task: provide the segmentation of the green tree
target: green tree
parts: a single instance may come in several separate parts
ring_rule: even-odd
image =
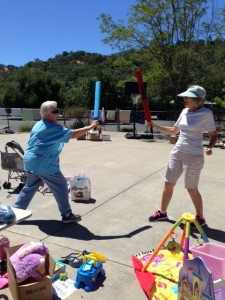
[[[218,37],[218,30],[221,36],[222,23],[218,24],[206,23],[206,15],[208,11],[207,1],[203,0],[137,0],[137,4],[131,6],[128,15],[126,22],[124,20],[114,21],[111,16],[103,13],[99,18],[101,22],[100,26],[102,33],[106,35],[102,42],[110,45],[113,49],[118,49],[122,51],[133,49],[139,50],[146,65],[145,70],[145,77],[153,88],[152,96],[161,98],[164,95],[170,95],[169,101],[176,98],[177,93],[186,88],[188,85],[196,82],[195,76],[198,71],[199,64],[194,64],[199,61],[200,52],[197,47],[197,42],[201,39],[208,39],[210,35],[215,37],[216,31],[214,30],[216,27]]]
[[[42,70],[42,68],[35,66],[31,66],[30,65],[25,67],[17,70],[12,74],[11,80],[6,82],[8,83],[5,86],[3,98],[3,104],[9,107],[40,107],[42,102],[50,99],[60,100],[58,95],[61,87],[60,83],[53,79],[50,73]]]

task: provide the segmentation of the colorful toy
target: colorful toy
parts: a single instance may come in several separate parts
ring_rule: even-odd
[[[104,256],[100,254],[95,252],[92,252],[88,255],[84,255],[83,258],[83,263],[79,268],[77,272],[76,280],[74,285],[77,288],[83,287],[86,292],[88,292],[94,289],[97,283],[99,276],[103,277],[105,276],[105,272],[103,268],[103,262],[107,262]]]
[[[189,245],[190,229],[191,223],[194,223],[195,227],[197,228],[203,239],[207,244],[209,241],[201,226],[199,224],[195,218],[195,216],[188,213],[184,213],[180,219],[175,223],[162,240],[149,259],[143,267],[142,271],[145,271],[150,264],[168,239],[174,232],[175,229],[183,222],[184,222],[184,227],[183,234],[180,245],[183,250],[184,247],[184,259],[185,261],[188,257]],[[184,234],[185,232],[185,236],[184,238]]]
[[[164,299],[177,300],[179,276],[179,272],[184,263],[192,258],[192,255],[189,251],[190,227],[193,222],[205,243],[209,242],[203,230],[196,220],[194,215],[185,212],[180,219],[176,222],[164,237],[157,247],[157,248],[150,252],[139,253],[135,256],[132,257],[133,264],[137,278],[148,299]],[[173,231],[183,222],[183,230],[180,243],[175,242],[176,235]],[[165,248],[165,242],[171,237],[172,239]],[[179,300],[184,300],[183,298],[179,298]]]
[[[66,265],[62,262],[56,259],[54,259],[55,266],[53,275],[52,276],[52,282],[54,282],[60,278],[60,274],[62,273],[66,273]]]
[[[213,283],[212,279],[212,275],[205,265],[201,258],[197,257],[194,259],[186,260],[181,268],[179,273],[178,294],[178,300],[187,299],[196,299],[215,300],[214,293]]]
[[[167,248],[170,252],[175,253],[180,253],[182,250],[180,246],[180,244],[178,244],[175,240],[177,236],[174,232],[171,236],[172,240],[173,241],[169,241],[167,245]]]
[[[65,273],[61,273],[59,274],[59,278],[62,282],[63,281],[67,280],[68,277],[67,272],[63,272]]]

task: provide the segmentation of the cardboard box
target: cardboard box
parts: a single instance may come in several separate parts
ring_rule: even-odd
[[[96,134],[92,133],[90,135],[90,140],[93,141],[102,141],[100,134]]]
[[[65,273],[66,271],[66,265],[60,261],[55,259],[54,258],[55,266],[54,273],[52,277],[52,282],[54,282],[59,279],[59,277],[61,273]]]
[[[110,141],[111,139],[110,140],[110,135],[102,135],[102,141]]]
[[[54,272],[55,267],[55,263],[48,253],[45,257],[45,264],[38,269],[38,273],[42,276],[40,281],[30,278],[19,284],[16,279],[15,272],[13,267],[10,261],[10,256],[16,252],[22,245],[11,247],[6,249],[7,257],[7,266],[8,278],[9,282],[8,283],[11,294],[13,300],[52,300],[52,276]]]

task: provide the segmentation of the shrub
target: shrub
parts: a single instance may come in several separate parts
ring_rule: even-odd
[[[31,132],[32,128],[33,128],[34,124],[24,124],[20,126],[19,127],[18,131],[21,132]]]
[[[133,132],[133,128],[127,128],[125,127],[120,130],[122,132]]]
[[[84,127],[84,124],[82,120],[81,119],[77,119],[75,122],[74,121],[72,125],[70,125],[71,130],[72,129],[78,129]]]
[[[90,112],[87,108],[83,107],[71,107],[64,110],[64,115],[65,117],[74,118],[87,118],[89,116]]]

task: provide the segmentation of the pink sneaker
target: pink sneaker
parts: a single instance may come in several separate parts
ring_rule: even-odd
[[[156,211],[155,211],[153,215],[149,217],[149,221],[152,222],[154,222],[168,219],[166,211],[165,213],[163,213],[159,210],[158,210]]]
[[[200,226],[206,226],[207,225],[206,222],[205,218],[203,217],[198,216],[200,215],[196,215],[196,221],[198,222]],[[194,227],[196,227],[193,221],[191,224],[192,229]]]
[[[206,222],[205,218],[203,217],[198,216],[200,215],[196,215],[196,219],[200,226],[204,226],[207,225]]]

